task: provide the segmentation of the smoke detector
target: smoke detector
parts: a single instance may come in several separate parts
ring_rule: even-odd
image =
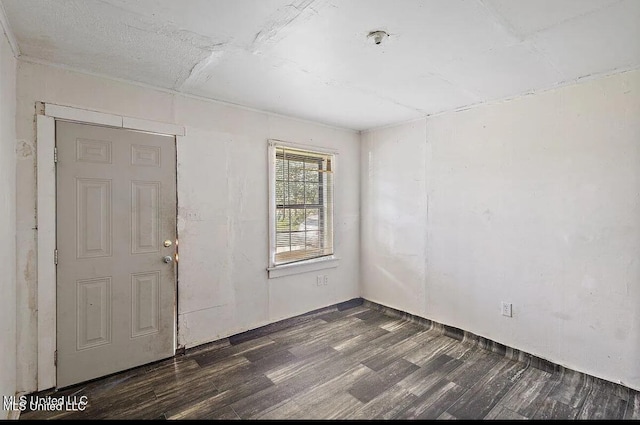
[[[381,44],[383,40],[389,36],[390,35],[386,32],[381,30],[375,30],[377,31],[372,31],[368,34],[367,38],[373,38],[376,45],[377,45]]]

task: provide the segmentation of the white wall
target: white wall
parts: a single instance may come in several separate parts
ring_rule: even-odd
[[[362,271],[363,297],[477,334],[583,372],[640,390],[640,167],[640,71],[633,71],[508,101],[445,114],[394,127],[363,133],[362,160]],[[500,302],[513,302],[513,318],[500,316]]]
[[[361,257],[362,293],[364,298],[389,306],[394,306],[415,315],[422,315],[425,310],[425,267],[427,258],[425,245],[426,225],[426,125],[424,119],[403,125],[362,133],[362,181],[361,197],[362,210]]]
[[[18,366],[18,389],[31,392],[36,388],[37,318],[33,301],[38,283],[35,274],[35,188],[34,161],[35,133],[33,121],[36,101],[56,103],[186,126],[186,136],[178,140],[179,312],[179,344],[190,347],[359,296],[359,176],[360,146],[358,133],[192,98],[52,67],[21,62],[18,66],[18,96],[17,129],[20,146],[31,154],[18,159],[18,287],[18,347],[21,353]],[[335,252],[342,259],[338,267],[321,271],[329,276],[329,285],[316,287],[316,272],[271,279],[267,279],[268,251],[268,183],[267,142],[269,138],[338,149],[338,170],[336,174],[335,227]]]
[[[16,115],[16,61],[6,37],[0,25],[0,181],[2,185],[0,192],[0,264],[2,271],[0,283],[0,397],[14,395],[16,391],[16,270],[15,240],[16,220],[15,209],[16,181],[15,164],[16,152],[15,148],[16,144],[15,119]],[[0,409],[0,420],[7,418],[10,412]]]

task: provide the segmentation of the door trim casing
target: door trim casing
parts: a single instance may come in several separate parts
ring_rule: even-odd
[[[61,120],[78,122],[85,124],[106,126],[161,134],[175,137],[176,145],[181,137],[185,136],[185,127],[179,125],[111,114],[87,109],[50,103],[36,103],[37,118],[36,126],[37,200],[36,214],[37,232],[37,309],[37,391],[56,387],[56,367],[55,362],[56,340],[56,267],[54,263],[54,252],[56,248],[56,168],[54,160],[55,142],[55,120]],[[173,341],[177,340],[176,334]]]

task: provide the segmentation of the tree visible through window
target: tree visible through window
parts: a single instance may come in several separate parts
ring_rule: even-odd
[[[333,155],[297,149],[277,145],[272,147],[272,154],[276,156],[273,162],[275,168],[272,172],[272,186],[275,197],[275,209],[272,224],[275,228],[275,244],[272,243],[272,265],[284,264],[333,254],[332,214],[333,210]]]

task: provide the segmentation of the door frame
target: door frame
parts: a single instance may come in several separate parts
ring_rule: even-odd
[[[82,108],[49,103],[36,102],[36,120],[37,208],[37,301],[38,314],[37,319],[37,391],[56,387],[56,283],[56,266],[54,260],[56,245],[56,203],[55,124],[56,120],[71,121],[91,125],[104,126],[155,133],[175,137],[176,146],[185,135],[185,127],[179,125],[124,116]],[[174,346],[177,350],[178,314],[177,309],[178,271],[176,262],[176,306],[174,310],[176,325],[174,339]],[[176,158],[176,176],[177,174],[177,156]],[[178,231],[176,222],[176,236]]]

